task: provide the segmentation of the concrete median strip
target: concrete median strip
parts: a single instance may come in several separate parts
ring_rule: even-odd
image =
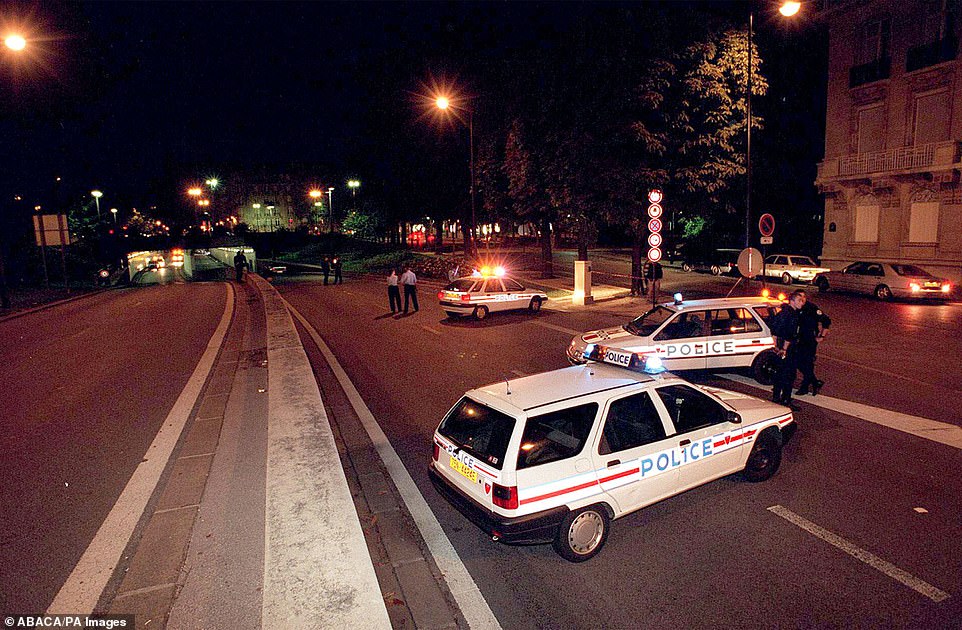
[[[341,465],[334,439],[312,369],[283,298],[264,280],[251,276],[264,297],[267,322],[269,379],[266,525],[262,628],[387,628],[391,626],[354,504]]]
[[[450,591],[469,626],[473,629],[500,630],[501,626],[458,554],[444,533],[440,525],[418,488],[369,409],[330,349],[310,323],[288,303],[287,308],[303,326],[326,359],[383,462],[425,542]]]
[[[89,614],[93,612],[150,500],[167,465],[213,366],[230,324],[233,312],[233,287],[228,284],[225,309],[218,326],[187,383],[146,452],[142,462],[137,468],[75,567],[47,610],[47,614]]]

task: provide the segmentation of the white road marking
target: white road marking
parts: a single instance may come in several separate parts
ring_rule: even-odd
[[[814,397],[805,396],[804,403],[831,410],[860,419],[962,450],[962,427],[950,424],[857,403],[827,396],[821,395]],[[718,374],[722,377],[757,389],[768,390],[771,388],[762,386],[752,379],[732,374]]]
[[[205,350],[186,385],[174,404],[141,461],[75,567],[47,609],[47,614],[92,614],[97,603],[146,508],[147,503],[154,492],[213,366],[228,329],[233,314],[234,288],[227,282],[227,298],[223,315]]]
[[[553,330],[568,334],[573,336],[582,334],[583,331],[578,331],[563,327],[540,321],[536,320],[528,320],[527,319],[528,323],[540,326]]]
[[[303,326],[328,362],[374,445],[416,524],[470,628],[500,630],[501,626],[453,546],[445,535],[436,518],[369,409],[330,349],[310,323],[287,302],[287,307]]]
[[[882,375],[929,387],[933,387],[947,390],[951,392],[962,392],[962,390],[930,383],[917,379],[876,368],[859,363],[833,357],[829,355],[825,355],[819,354],[819,356],[831,361],[853,366],[863,370],[874,372]]]
[[[391,623],[341,462],[313,371],[284,299],[266,282],[257,278],[267,318],[267,348],[269,365],[267,453],[262,628],[391,628]]]
[[[421,328],[436,335],[441,336],[442,332],[430,327],[426,325],[421,325]]]
[[[937,603],[950,598],[949,594],[908,573],[896,566],[855,545],[843,538],[811,522],[779,504],[768,508],[769,511],[775,514],[859,560]]]

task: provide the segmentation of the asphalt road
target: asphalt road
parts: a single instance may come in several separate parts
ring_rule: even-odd
[[[391,317],[382,284],[348,278],[345,285],[323,287],[312,281],[292,278],[277,281],[282,294],[309,320],[335,352],[418,485],[504,628],[716,626],[837,626],[957,627],[962,616],[962,453],[957,449],[803,403],[796,415],[801,429],[786,449],[781,471],[769,483],[749,484],[736,477],[719,480],[616,521],[605,550],[593,560],[576,566],[563,560],[548,546],[514,547],[493,543],[435,493],[427,477],[433,429],[464,390],[504,379],[565,366],[564,350],[572,332],[622,323],[633,305],[614,302],[575,312],[548,308],[537,314],[495,314],[486,322],[446,320],[430,288],[421,286],[421,312],[405,317]],[[830,396],[962,425],[957,405],[962,318],[959,305],[878,304],[858,298],[830,295],[817,298],[834,318],[833,332],[818,365]],[[891,566],[949,596],[926,597],[878,568]],[[687,374],[691,379],[736,389],[746,387],[707,373]],[[836,535],[849,553],[812,534]],[[794,513],[813,526],[805,529],[785,517]]]
[[[221,318],[226,293],[222,284],[172,284],[105,292],[0,323],[0,432],[3,436],[0,452],[0,514],[0,564],[3,568],[0,608],[6,612],[33,613],[44,612],[109,512],[186,383]]]

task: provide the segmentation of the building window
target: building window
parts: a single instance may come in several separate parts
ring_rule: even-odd
[[[911,204],[909,235],[909,242],[916,243],[937,243],[939,216],[939,202],[915,202]]]
[[[913,143],[917,145],[948,140],[950,133],[951,101],[949,90],[944,89],[938,91],[917,95],[915,99],[915,121],[913,133]]]
[[[855,209],[855,231],[854,238],[855,242],[868,243],[874,243],[878,242],[878,234],[880,206],[876,205],[858,205]]]
[[[858,140],[857,153],[863,153],[879,151],[884,150],[885,109],[881,103],[858,111]]]
[[[957,19],[957,0],[927,0],[921,3],[916,22],[915,44],[907,50],[906,61],[906,71],[910,72],[943,62],[954,60],[957,54],[958,42],[954,27]]]
[[[855,65],[862,65],[889,58],[890,35],[891,31],[890,21],[887,17],[883,19],[873,19],[862,24],[857,31],[857,37]]]

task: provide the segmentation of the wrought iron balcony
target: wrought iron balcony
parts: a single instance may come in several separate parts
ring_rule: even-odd
[[[889,174],[902,174],[922,172],[943,171],[960,167],[960,153],[962,153],[962,141],[947,141],[916,146],[901,147],[885,151],[856,154],[826,159],[818,165],[817,183],[822,184],[832,181],[863,178],[867,176]]]
[[[891,58],[885,57],[867,63],[852,67],[850,70],[850,80],[849,84],[851,88],[876,81],[889,78],[890,76]]]
[[[906,71],[909,72],[955,59],[958,51],[958,37],[950,36],[937,41],[908,48],[906,62]]]

